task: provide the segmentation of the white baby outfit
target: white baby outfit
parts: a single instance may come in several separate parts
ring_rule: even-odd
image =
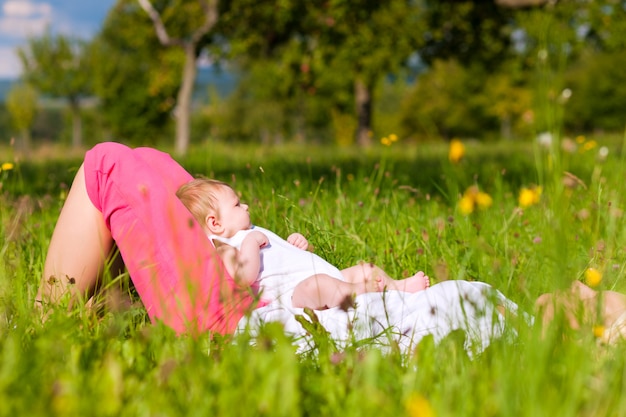
[[[465,348],[470,355],[482,352],[494,339],[507,334],[505,317],[494,306],[501,305],[515,317],[518,310],[517,305],[485,283],[459,280],[449,280],[434,285],[423,291],[412,293],[399,291],[367,292],[356,297],[354,306],[347,310],[337,307],[314,311],[318,321],[338,346],[347,345],[356,341],[366,341],[394,351],[398,349],[406,353],[413,352],[415,347],[424,336],[432,335],[436,343],[455,330],[464,330],[466,334]],[[263,292],[261,298],[270,303],[253,311],[250,315],[244,316],[238,324],[237,332],[255,335],[265,322],[281,322],[285,330],[294,337],[294,342],[301,352],[316,348],[314,336],[302,326],[300,319],[310,320],[301,308],[293,308],[291,298],[295,286],[308,277],[321,272],[345,281],[338,269],[315,254],[297,248],[267,229],[256,226],[251,230],[241,231],[228,240],[211,235],[211,240],[218,240],[240,249],[243,239],[253,230],[261,231],[269,238],[269,244],[261,250],[261,270],[258,281]],[[522,314],[527,323],[532,324],[532,317]],[[513,329],[508,333],[515,335],[517,330]]]
[[[261,293],[261,299],[270,302],[277,302],[289,309],[292,305],[291,298],[295,287],[305,279],[316,274],[326,274],[339,280],[346,281],[339,269],[314,253],[297,248],[271,231],[254,225],[251,229],[240,231],[230,238],[224,238],[210,234],[209,239],[222,242],[234,247],[239,251],[245,237],[252,231],[259,231],[267,236],[270,243],[261,249],[261,266],[259,275],[257,279]]]

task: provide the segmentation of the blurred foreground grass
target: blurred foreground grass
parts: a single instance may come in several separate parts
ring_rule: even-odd
[[[141,306],[120,309],[110,308],[97,315],[83,307],[68,313],[61,308],[42,326],[31,308],[50,235],[68,187],[81,159],[79,155],[44,160],[16,160],[14,168],[0,173],[0,415],[155,416],[201,415],[352,416],[589,416],[626,414],[624,343],[609,347],[598,344],[589,328],[574,332],[557,325],[542,339],[537,329],[519,326],[517,339],[496,341],[482,356],[469,360],[459,335],[453,334],[436,347],[427,337],[411,357],[382,352],[366,344],[339,351],[323,349],[318,355],[298,353],[276,324],[263,329],[259,342],[251,346],[245,334],[232,341],[177,337],[163,326],[149,324]],[[457,165],[449,162],[447,146],[401,144],[368,150],[290,145],[267,147],[212,143],[196,147],[181,163],[193,174],[204,174],[232,183],[251,207],[253,221],[285,235],[296,230],[306,235],[321,255],[341,268],[363,259],[384,266],[392,276],[403,277],[422,269],[436,280],[451,279],[479,280],[492,284],[528,312],[538,294],[566,286],[592,266],[603,273],[601,288],[625,290],[626,240],[623,211],[626,187],[621,138],[572,139],[573,148],[522,143],[466,144],[466,155]],[[457,206],[463,195],[473,185],[491,197],[492,205],[465,215]],[[522,208],[517,198],[522,187],[542,186],[539,202]],[[110,277],[109,286],[128,291],[126,277]],[[606,146],[607,157],[597,151]]]

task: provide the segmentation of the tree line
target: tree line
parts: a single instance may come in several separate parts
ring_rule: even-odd
[[[88,41],[51,33],[31,39],[17,51],[23,66],[21,81],[7,95],[6,105],[14,130],[27,148],[41,95],[64,100],[72,146],[82,146],[85,128],[91,137],[140,143],[173,142],[176,154],[185,154],[191,141],[211,138],[276,142],[287,140],[350,143],[369,147],[377,137],[393,133],[412,140],[430,140],[470,137],[482,140],[525,138],[542,131],[564,128],[580,132],[624,130],[626,99],[626,2],[621,0],[584,1],[524,0],[387,0],[117,0],[96,38]],[[209,91],[210,99],[199,103],[192,100],[198,65],[203,62],[238,74],[238,87],[228,98]]]

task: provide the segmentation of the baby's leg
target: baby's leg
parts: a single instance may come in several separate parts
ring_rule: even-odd
[[[321,310],[339,306],[349,297],[367,292],[375,292],[380,291],[378,283],[367,280],[356,283],[347,282],[337,279],[325,274],[316,274],[302,281],[295,287],[292,299],[292,303],[293,307],[302,308],[310,308],[316,310]]]
[[[386,288],[389,290],[393,290],[409,292],[417,292],[425,289],[430,286],[430,278],[421,271],[417,272],[414,276],[401,280],[396,280],[392,278],[383,270],[379,267],[371,263],[361,262],[359,264],[341,271],[346,280],[351,283],[374,282],[378,284],[378,290],[382,291]]]
[[[83,295],[91,291],[95,286],[113,246],[113,240],[104,220],[102,213],[95,207],[88,196],[85,181],[84,168],[82,164],[78,171],[57,222],[51,238],[44,266],[42,281],[36,299],[37,307],[50,303],[56,303],[68,290],[73,293]]]

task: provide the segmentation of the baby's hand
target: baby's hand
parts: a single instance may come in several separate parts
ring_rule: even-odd
[[[298,233],[294,233],[287,237],[287,242],[296,247],[303,250],[308,250],[309,245],[307,240],[302,234]]]
[[[259,248],[263,248],[265,246],[269,243],[269,241],[266,235],[259,231],[252,231],[246,236],[244,240],[253,239],[257,243]]]

